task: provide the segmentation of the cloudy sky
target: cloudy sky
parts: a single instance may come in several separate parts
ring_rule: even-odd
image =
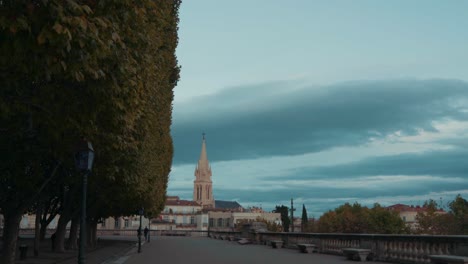
[[[378,202],[384,205],[397,203],[420,204],[431,198],[445,203],[460,194],[468,199],[468,37],[467,1],[393,0],[325,1],[241,0],[233,1],[198,0],[183,2],[180,12],[180,41],[177,54],[182,69],[180,82],[176,88],[172,130],[175,152],[167,193],[191,200],[195,166],[200,154],[202,131],[206,132],[208,155],[213,171],[213,191],[216,199],[237,201],[246,206],[261,206],[269,210],[294,198],[298,206],[305,204],[310,215],[317,217],[326,211],[346,202],[358,202],[368,205]]]

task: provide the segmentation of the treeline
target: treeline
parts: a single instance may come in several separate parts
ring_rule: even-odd
[[[444,235],[468,235],[468,201],[464,199],[461,195],[457,195],[454,200],[447,203],[447,211],[443,210],[442,205],[433,200],[427,200],[417,213],[415,217],[416,222],[408,226],[403,220],[398,211],[388,209],[376,203],[373,207],[369,208],[358,203],[351,204],[347,203],[325,213],[318,219],[310,219],[303,226],[303,232],[326,233],[362,233],[385,234],[421,234]]]
[[[164,206],[167,183],[173,155],[173,147],[170,132],[172,110],[173,90],[179,78],[179,71],[175,51],[178,41],[178,11],[180,0],[103,1],[87,0],[73,0],[65,1],[5,0],[0,2],[3,15],[0,19],[1,49],[0,108],[0,213],[4,216],[3,243],[1,263],[14,263],[20,219],[24,213],[36,214],[37,238],[44,238],[46,227],[54,216],[60,215],[56,232],[56,251],[63,251],[65,247],[76,248],[82,175],[75,170],[73,158],[75,145],[82,138],[89,140],[95,149],[95,163],[89,179],[87,208],[88,244],[94,246],[97,223],[105,217],[136,214],[143,206],[147,217],[158,214]],[[71,220],[70,240],[65,241],[65,228]],[[35,255],[39,254],[35,245]]]
[[[317,220],[309,220],[306,226],[305,232],[328,233],[363,233],[386,234],[399,234],[408,233],[409,229],[399,215],[398,212],[388,210],[376,202],[373,207],[369,208],[358,203],[351,204],[347,203],[333,210],[331,210],[325,213]]]
[[[438,204],[435,200],[426,201],[424,205],[425,211],[423,212],[419,212],[416,218],[418,226],[414,233],[422,234],[443,235],[468,235],[468,201],[464,199],[461,195],[457,195],[454,200],[448,203],[448,213],[442,210],[442,203]]]

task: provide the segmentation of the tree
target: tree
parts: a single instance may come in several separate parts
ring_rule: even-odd
[[[0,61],[2,69],[0,79],[0,143],[2,156],[0,160],[0,209],[5,218],[2,263],[13,264],[20,218],[34,203],[36,199],[57,176],[60,169],[66,171],[75,176],[63,179],[72,190],[79,184],[80,176],[73,171],[73,145],[83,135],[93,143],[96,153],[96,158],[92,176],[89,180],[89,218],[93,227],[101,215],[133,214],[140,205],[157,213],[164,204],[168,176],[172,160],[172,140],[170,136],[173,90],[179,77],[179,69],[176,58],[178,10],[181,1],[147,0],[98,1],[88,0],[10,1],[0,1],[6,19],[0,19],[0,30],[3,38],[0,44]],[[69,210],[70,204],[60,210]],[[102,188],[103,183],[111,188]]]
[[[329,233],[366,233],[389,234],[397,234],[406,233],[407,230],[403,221],[396,212],[392,212],[382,207],[377,203],[370,209],[357,203],[352,204],[346,203],[338,207],[333,211],[329,211],[320,217],[317,224],[316,224],[318,232]]]
[[[368,233],[389,234],[399,234],[408,233],[409,231],[404,222],[399,216],[398,212],[388,210],[376,202],[369,212],[369,225],[368,223],[369,228],[367,231]]]
[[[445,229],[444,224],[441,223],[441,219],[439,216],[439,210],[438,205],[436,201],[432,199],[426,201],[422,207],[422,211],[418,212],[416,218],[418,225],[417,232],[424,234],[441,234],[446,232]]]
[[[456,234],[462,235],[467,235],[468,233],[468,201],[463,198],[460,194],[458,194],[453,201],[449,203],[449,207],[454,217],[456,229]]]
[[[303,203],[302,213],[301,230],[301,232],[305,232],[307,230],[308,224],[308,218],[306,209],[304,204]]]
[[[284,233],[285,232],[289,232],[290,221],[289,214],[289,208],[286,206],[282,205],[280,206],[276,206],[275,210],[273,211],[276,213],[280,213],[281,215],[281,219]]]

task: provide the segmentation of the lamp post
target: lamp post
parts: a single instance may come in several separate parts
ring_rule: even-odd
[[[139,210],[140,222],[138,233],[138,253],[141,253],[141,242],[142,226],[142,216],[144,212],[143,208],[142,208]]]
[[[151,217],[148,216],[148,233],[147,242],[150,243],[151,229]]]
[[[82,185],[82,198],[80,222],[79,252],[78,257],[78,264],[85,264],[85,254],[86,238],[85,240],[86,232],[86,205],[87,179],[88,175],[91,171],[93,163],[94,157],[94,150],[91,143],[89,141],[82,139],[77,145],[75,156],[75,164],[77,169],[83,174]]]

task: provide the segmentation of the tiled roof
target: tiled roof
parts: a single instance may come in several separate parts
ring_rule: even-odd
[[[200,206],[200,204],[194,201],[182,200],[167,200],[165,205],[168,206]]]
[[[400,212],[424,212],[428,209],[425,207],[417,206],[401,204],[396,204],[387,207],[388,209],[393,210]],[[443,212],[444,212],[443,209],[440,209],[436,211]]]
[[[242,207],[238,202],[234,201],[227,201],[215,200],[215,208],[218,209],[235,209],[242,208]]]

